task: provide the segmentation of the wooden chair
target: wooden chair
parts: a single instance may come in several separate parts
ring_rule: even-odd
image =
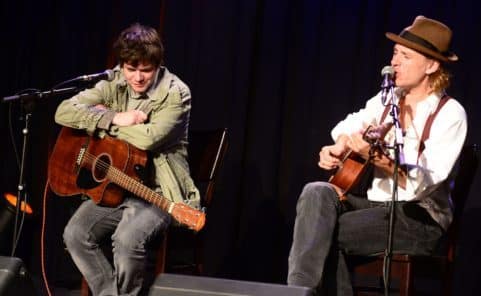
[[[206,209],[211,203],[217,179],[228,145],[226,128],[220,128],[218,129],[208,130],[190,131],[189,136],[188,159],[191,175],[201,194],[201,206]],[[164,235],[162,242],[157,252],[157,256],[155,270],[156,275],[162,273],[166,270],[194,274],[202,274],[203,270],[203,257],[202,230],[198,233],[179,227],[172,226]],[[91,295],[85,279],[82,279],[81,292],[81,296],[87,296]],[[170,255],[178,255],[177,257],[187,257],[191,261],[179,263],[169,259]],[[178,254],[174,254],[174,250],[181,250],[183,255],[187,252],[190,252],[191,256],[183,256]]]
[[[210,206],[212,200],[219,171],[222,165],[225,153],[228,145],[227,138],[227,128],[219,129],[199,131],[191,131],[189,135],[189,165],[191,175],[195,183],[201,194],[201,206],[206,209]],[[184,228],[176,227],[169,228],[169,235],[164,237],[163,245],[159,250],[156,269],[156,275],[165,271],[176,273],[193,274],[199,275],[203,273],[203,231],[196,233]]]
[[[429,256],[416,256],[405,254],[394,254],[392,258],[391,267],[391,283],[399,282],[399,295],[421,295],[415,289],[416,280],[423,278],[428,279],[436,279],[442,281],[442,291],[437,292],[447,295],[451,295],[451,286],[456,249],[457,236],[461,215],[479,162],[478,149],[478,145],[467,145],[463,149],[460,155],[458,166],[458,171],[451,193],[453,202],[455,206],[453,221],[446,235],[443,250],[440,254]],[[382,277],[384,256],[382,254],[371,256],[347,256],[347,262],[351,269],[354,290],[356,295],[373,295],[373,293],[378,293],[383,292],[383,281]],[[363,282],[367,282],[368,279],[377,278],[379,285],[375,286],[359,286],[355,278],[364,277]]]

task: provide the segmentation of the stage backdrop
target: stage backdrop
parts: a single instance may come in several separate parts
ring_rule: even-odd
[[[166,48],[166,66],[190,85],[193,96],[191,129],[228,127],[230,145],[212,207],[208,211],[208,223],[206,227],[206,275],[256,281],[284,283],[297,199],[306,181],[326,180],[327,176],[317,166],[319,148],[332,142],[328,131],[345,115],[362,107],[366,100],[379,91],[382,67],[389,64],[393,45],[383,34],[388,31],[398,33],[418,15],[439,19],[449,25],[454,31],[453,50],[461,60],[448,68],[453,74],[453,83],[448,92],[465,106],[469,119],[468,143],[480,143],[480,105],[478,93],[481,44],[478,40],[481,35],[481,5],[476,1],[289,1],[285,0],[189,1],[79,1],[68,3],[49,0],[41,1],[2,1],[3,62],[2,97],[27,88],[46,90],[59,82],[79,75],[100,72],[111,64],[110,46],[121,29],[136,21],[160,28]],[[479,290],[479,277],[481,273],[480,242],[480,202],[477,193],[481,191],[481,178],[478,172],[466,206],[461,236],[455,286],[462,296]],[[39,100],[33,110],[27,179],[33,203],[39,213],[48,155],[58,130],[53,120],[53,112],[62,98]],[[18,179],[18,169],[9,134],[8,117],[12,114],[14,142],[20,145],[22,124],[19,103],[1,105],[1,130],[5,142],[0,148],[2,175],[1,192],[15,190]],[[50,218],[64,224],[69,212],[62,210],[69,202],[53,202]]]

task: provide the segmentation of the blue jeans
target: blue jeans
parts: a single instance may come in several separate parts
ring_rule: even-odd
[[[290,251],[287,283],[291,285],[308,287],[319,290],[322,286],[329,295],[352,295],[352,288],[348,269],[343,254],[362,255],[370,255],[384,252],[386,247],[389,219],[389,210],[388,203],[379,203],[350,195],[347,202],[341,202],[329,183],[321,182],[314,182],[306,185],[298,201],[292,246]],[[396,206],[393,245],[393,251],[421,255],[430,254],[436,247],[443,232],[442,228],[433,220],[425,210],[414,203],[406,202],[398,202]]]
[[[153,269],[155,253],[153,246],[158,243],[162,233],[170,223],[170,216],[155,206],[134,198],[126,198],[122,204],[115,208],[99,206],[90,200],[84,201],[71,218],[64,231],[63,238],[69,252],[76,265],[85,278],[91,290],[94,295],[137,295],[146,293],[149,285],[154,276],[153,271],[149,273],[150,269]],[[102,250],[101,245],[111,241],[112,243],[113,263],[109,261]]]

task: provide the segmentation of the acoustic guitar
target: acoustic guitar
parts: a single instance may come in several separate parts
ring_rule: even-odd
[[[48,180],[50,187],[54,193],[60,196],[71,196],[81,194],[86,195],[97,204],[114,207],[122,202],[125,191],[129,191],[138,197],[155,205],[169,214],[181,224],[195,231],[201,230],[205,223],[205,213],[182,203],[175,203],[154,191],[142,183],[143,179],[142,173],[146,170],[147,160],[147,153],[126,142],[107,136],[102,139],[89,136],[83,131],[66,127],[62,127],[49,161],[48,172]]]
[[[355,187],[356,187],[371,163],[370,159],[365,159],[355,152],[351,150],[348,150],[341,159],[341,164],[330,178],[328,182],[334,185],[340,199],[345,200],[346,199],[345,195],[350,192]],[[369,126],[363,134],[363,139],[371,144],[371,149],[378,150],[382,150],[383,140],[386,134],[392,126],[392,122],[375,127]]]

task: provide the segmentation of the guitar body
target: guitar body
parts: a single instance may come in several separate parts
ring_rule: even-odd
[[[345,194],[355,191],[362,191],[360,192],[353,192],[357,194],[365,194],[363,186],[356,187],[362,179],[361,185],[365,185],[366,181],[370,178],[369,174],[365,174],[370,166],[370,161],[363,158],[358,154],[350,150],[345,155],[342,160],[342,165],[339,167],[334,175],[330,177],[329,182],[337,187],[336,190],[339,195],[341,200],[345,200]],[[367,142],[371,145],[371,149],[375,149],[382,152],[383,140],[386,134],[393,124],[390,122],[375,126],[368,126],[363,134],[363,140]]]
[[[85,194],[97,204],[114,207],[120,204],[123,199],[124,190],[104,176],[111,165],[140,182],[139,171],[145,169],[147,158],[146,152],[135,147],[123,141],[107,136],[102,139],[88,136],[84,131],[63,127],[59,135],[55,146],[49,160],[48,175],[50,186],[53,192],[60,196],[70,196],[80,194]],[[88,161],[84,161],[85,155],[91,155]]]
[[[361,157],[361,156],[354,152],[350,151],[346,156],[343,162],[341,167],[337,170],[335,174],[330,177],[329,182],[330,183],[340,188],[343,194],[347,193],[357,185],[361,179],[368,166],[369,162]]]

